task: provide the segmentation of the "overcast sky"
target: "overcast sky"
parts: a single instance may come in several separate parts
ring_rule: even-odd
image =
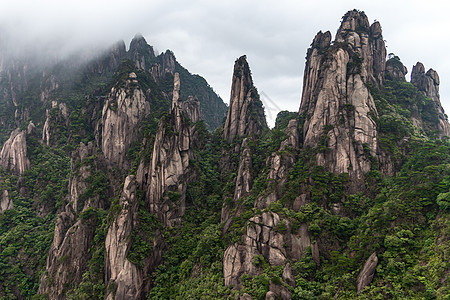
[[[232,70],[235,59],[246,53],[252,71],[254,82],[263,98],[269,123],[273,124],[276,113],[280,110],[297,111],[300,103],[306,51],[317,31],[330,30],[334,37],[339,26],[341,18],[347,11],[355,8],[366,12],[371,24],[374,20],[380,21],[388,48],[388,53],[392,52],[399,56],[410,72],[416,61],[421,61],[426,69],[433,68],[439,73],[441,81],[441,100],[446,111],[450,112],[450,61],[448,32],[450,28],[450,5],[448,1],[422,0],[393,1],[319,0],[264,0],[254,1],[238,0],[216,1],[198,0],[184,1],[152,0],[29,0],[0,0],[0,26],[9,32],[9,47],[35,49],[33,45],[40,44],[50,51],[57,51],[62,55],[85,46],[108,46],[121,38],[128,44],[135,33],[141,33],[152,46],[159,52],[171,49],[179,62],[191,72],[204,77],[225,102],[229,101]]]

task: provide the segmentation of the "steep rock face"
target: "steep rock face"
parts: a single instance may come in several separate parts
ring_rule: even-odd
[[[145,93],[139,88],[135,73],[130,73],[124,85],[116,88],[113,87],[104,105],[102,113],[102,151],[109,162],[120,167],[129,168],[128,163],[124,158],[131,144],[138,139],[139,133],[137,129],[139,123],[150,111],[150,106],[146,99]]]
[[[60,85],[55,75],[51,74],[41,82],[41,91],[40,98],[41,102],[46,102],[50,99],[54,92],[58,90]]]
[[[146,191],[145,196],[150,212],[155,213],[164,225],[169,226],[179,225],[184,214],[185,208],[186,184],[192,179],[194,175],[189,167],[189,161],[195,157],[193,149],[196,142],[196,130],[194,125],[187,119],[187,115],[199,115],[200,113],[198,105],[195,112],[187,113],[184,112],[178,96],[180,86],[179,75],[176,73],[174,77],[174,86],[172,110],[169,116],[161,120],[157,132],[154,143],[151,163],[148,168],[142,162],[138,169],[138,182]]]
[[[193,123],[195,123],[203,119],[200,108],[200,103],[198,99],[193,97],[194,96],[189,96],[187,100],[180,103],[181,107],[181,109]]]
[[[277,182],[277,188],[273,190],[267,195],[258,198],[255,204],[255,208],[264,209],[269,207],[270,203],[278,200],[278,197],[286,181],[286,176],[290,167],[292,167],[296,161],[295,151],[299,149],[299,144],[300,134],[297,120],[294,119],[289,121],[288,127],[285,131],[288,138],[281,143],[279,151],[272,153],[265,164],[270,167],[267,179],[271,182]],[[286,150],[294,150],[292,151],[284,151]]]
[[[376,156],[377,150],[377,132],[374,117],[377,113],[373,98],[365,84],[369,81],[379,83],[384,73],[384,63],[376,63],[373,57],[385,57],[385,50],[379,25],[370,27],[366,17],[363,13],[352,11],[345,15],[333,46],[329,44],[331,34],[318,32],[311,47],[308,51],[304,77],[304,87],[300,109],[300,113],[306,116],[303,133],[305,146],[310,147],[324,146],[323,151],[317,154],[316,160],[319,165],[323,165],[330,171],[336,173],[348,172],[355,185],[359,185],[363,175],[371,169],[371,163],[368,156]],[[371,30],[376,36],[373,41],[369,34]],[[375,48],[374,41],[378,41]]]
[[[263,107],[256,89],[253,84],[250,70],[245,55],[235,61],[231,91],[230,104],[224,128],[224,139],[232,142],[236,136],[246,136],[254,134],[258,135],[263,129],[267,128]]]
[[[240,278],[242,274],[257,275],[262,271],[254,263],[255,255],[261,255],[272,265],[282,265],[289,259],[300,259],[310,245],[314,249],[315,255],[318,259],[318,250],[311,243],[307,225],[302,223],[296,230],[291,230],[290,221],[280,218],[278,214],[273,212],[265,212],[248,220],[246,233],[241,239],[242,243],[236,243],[228,247],[224,255],[223,265],[225,285],[240,289],[241,285]],[[269,167],[268,179],[277,183],[276,188],[270,194],[257,199],[255,207],[262,210],[268,208],[270,203],[279,199],[279,195],[285,183],[289,168],[295,163],[295,154],[298,149],[300,135],[297,120],[293,119],[289,123],[285,131],[287,138],[281,143],[279,151],[273,153],[268,159],[266,163]],[[252,179],[251,174],[248,170],[251,166],[251,152],[247,152],[247,147],[244,147],[236,183],[235,197],[239,197],[251,188]],[[285,299],[289,299],[290,292],[282,286],[271,284],[270,290],[272,295]],[[299,198],[297,210],[306,203],[301,194]],[[222,220],[229,216],[224,206],[222,210]],[[293,283],[288,278],[289,270],[286,270],[286,284]]]
[[[4,170],[10,170],[16,174],[19,175],[23,174],[30,166],[30,162],[27,156],[26,132],[21,130],[17,127],[11,134],[9,139],[5,143],[0,153],[0,164]]]
[[[154,63],[149,69],[149,71],[153,78],[155,82],[157,82],[161,81],[167,73],[174,74],[175,71],[176,61],[175,57],[172,51],[168,50],[159,56],[158,55],[159,61],[158,63]]]
[[[223,231],[226,232],[231,224],[232,216],[240,215],[241,211],[240,207],[237,207],[237,201],[242,197],[248,194],[253,186],[253,182],[252,165],[253,165],[252,152],[251,148],[249,146],[250,138],[244,138],[241,145],[241,152],[239,165],[238,169],[238,173],[235,180],[235,188],[234,192],[233,203],[224,203],[221,213],[221,221],[226,223],[225,224]],[[234,214],[230,213],[234,210]]]
[[[388,60],[387,59],[386,66],[386,73],[385,75],[386,79],[393,80],[398,80],[405,81],[405,75],[408,73],[407,69],[401,62],[397,57],[395,57]]]
[[[350,45],[355,52],[359,55],[358,60],[361,65],[359,66],[362,79],[375,84],[381,84],[385,73],[386,49],[382,34],[381,26],[379,22],[374,22],[370,27],[367,16],[362,12],[355,10],[346,13],[343,18],[341,25],[336,35],[335,43],[342,43]]]
[[[107,50],[97,59],[90,62],[87,67],[91,73],[104,74],[109,71],[112,72],[119,66],[123,59],[126,55],[126,47],[124,41],[119,41],[113,45]]]
[[[356,286],[357,284],[357,291],[358,293],[362,291],[366,286],[370,284],[374,276],[375,271],[378,263],[378,258],[375,252],[370,255],[370,256],[365,263],[358,276],[357,279]]]
[[[119,203],[122,208],[119,214],[115,219],[109,228],[105,242],[105,281],[110,286],[116,286],[115,292],[110,290],[105,299],[136,299],[140,292],[143,280],[142,270],[130,262],[127,258],[127,252],[129,247],[129,243],[128,239],[133,229],[136,225],[136,216],[138,208],[138,202],[136,198],[136,183],[134,175],[126,177],[122,194],[120,198]]]
[[[441,105],[439,91],[439,86],[440,82],[438,74],[435,70],[429,69],[425,74],[425,68],[422,63],[418,62],[412,69],[411,78],[411,82],[418,90],[423,92],[426,96],[430,97],[433,101],[433,108],[438,117],[437,129],[441,138],[444,136],[450,137],[450,125],[447,118]]]
[[[3,192],[0,201],[0,214],[7,210],[11,209],[14,207],[12,199],[9,198],[9,194],[7,190],[3,190]]]
[[[133,39],[130,44],[130,48],[128,54],[129,58],[134,61],[137,68],[141,70],[146,70],[150,67],[149,60],[155,59],[155,55],[152,46],[148,45],[144,37],[138,34]]]
[[[68,111],[67,107],[65,103],[59,103],[59,105],[57,101],[52,101],[52,108],[46,110],[47,117],[43,127],[42,134],[42,141],[48,145],[52,144],[56,144],[58,140],[58,133],[57,128],[58,128],[57,124],[63,124],[68,127],[69,122],[69,118]]]
[[[108,195],[107,191],[103,191],[106,195],[90,194],[89,189],[92,183],[92,175],[96,170],[105,168],[105,164],[100,157],[96,157],[96,149],[92,143],[85,145],[81,143],[78,149],[72,154],[71,165],[71,172],[69,184],[69,193],[67,197],[67,204],[62,212],[58,214],[55,226],[54,239],[47,258],[46,272],[42,276],[38,292],[40,294],[45,294],[51,299],[64,299],[68,291],[76,287],[82,281],[82,276],[87,268],[87,264],[91,256],[90,251],[97,224],[97,218],[86,214],[85,217],[80,217],[83,213],[91,209],[102,208],[104,204],[102,199]]]
[[[270,265],[275,266],[284,265],[287,259],[294,259],[299,260],[306,250],[311,244],[306,225],[301,227],[294,233],[286,233],[280,232],[279,228],[283,227],[287,228],[286,232],[290,232],[291,226],[287,220],[281,220],[278,214],[271,212],[263,212],[262,214],[251,218],[247,224],[247,230],[240,243],[236,243],[228,247],[224,254],[223,266],[225,282],[225,285],[240,289],[241,285],[240,278],[242,274],[257,275],[263,271],[254,263],[256,255],[261,255],[267,260]]]

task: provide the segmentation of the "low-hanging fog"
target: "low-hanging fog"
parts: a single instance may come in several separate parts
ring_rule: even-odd
[[[300,103],[303,71],[306,52],[316,32],[329,30],[334,34],[339,26],[340,19],[347,11],[355,8],[365,11],[370,21],[380,21],[388,48],[388,53],[392,52],[399,56],[409,71],[416,62],[420,61],[428,68],[436,69],[441,79],[441,100],[446,112],[450,112],[450,57],[447,53],[448,47],[447,31],[450,26],[450,19],[447,15],[450,5],[441,1],[358,1],[354,0],[336,1],[329,0],[307,1],[272,0],[248,1],[218,1],[195,0],[191,1],[133,0],[125,1],[89,0],[50,0],[32,1],[18,0],[12,1],[0,0],[0,51],[7,55],[32,55],[36,57],[48,56],[62,58],[80,51],[89,52],[108,47],[115,42],[123,39],[128,45],[135,33],[141,33],[158,52],[170,49],[174,52],[179,62],[191,72],[202,75],[225,101],[229,101],[231,77],[234,60],[242,54],[246,54],[252,71],[255,84],[262,96],[269,124],[273,125],[276,114],[279,110],[297,111]]]

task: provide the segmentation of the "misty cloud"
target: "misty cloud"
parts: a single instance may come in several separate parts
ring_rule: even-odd
[[[303,71],[306,51],[318,30],[336,32],[341,18],[348,10],[355,8],[365,11],[372,23],[376,18],[382,25],[389,52],[393,52],[400,57],[409,70],[419,60],[427,67],[437,70],[441,78],[441,99],[446,112],[450,111],[450,58],[447,54],[448,42],[445,37],[450,24],[447,14],[450,6],[439,1],[332,1],[328,0],[310,1],[267,0],[255,1],[155,1],[134,0],[128,1],[85,0],[77,1],[73,0],[13,1],[0,0],[0,49],[13,53],[24,51],[31,53],[44,53],[65,57],[81,50],[92,51],[108,47],[118,40],[124,39],[128,45],[135,33],[141,33],[152,46],[160,51],[171,49],[180,63],[192,72],[202,75],[227,103],[229,97],[233,64],[235,59],[243,54],[247,55],[257,89],[269,98],[266,115],[273,119],[268,122],[272,124],[277,109],[296,111],[300,103]]]

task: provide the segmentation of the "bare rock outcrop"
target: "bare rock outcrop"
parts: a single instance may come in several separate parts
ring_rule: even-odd
[[[304,76],[304,86],[300,108],[300,114],[307,116],[303,128],[304,146],[321,149],[317,155],[316,160],[317,164],[324,166],[330,171],[336,173],[348,172],[355,186],[361,185],[363,176],[371,167],[370,156],[376,156],[377,150],[377,131],[375,119],[377,112],[373,98],[366,85],[367,82],[381,83],[385,70],[385,66],[381,58],[385,58],[385,49],[379,25],[369,27],[368,19],[362,12],[350,11],[344,17],[333,45],[329,44],[331,34],[319,32],[316,36],[308,52]]]
[[[136,218],[138,210],[138,199],[136,199],[136,185],[135,176],[130,175],[125,178],[123,191],[118,204],[122,207],[118,215],[114,220],[108,230],[105,242],[105,281],[108,286],[115,286],[115,289],[107,289],[108,293],[105,299],[136,299],[140,293],[143,281],[142,270],[132,263],[127,258],[127,252],[129,248],[129,237],[133,229],[136,225]]]
[[[115,165],[122,168],[128,168],[129,166],[125,158],[130,145],[138,139],[139,135],[138,126],[140,121],[150,113],[150,104],[146,99],[145,92],[140,89],[137,78],[136,73],[130,73],[128,79],[121,85],[112,88],[105,102],[102,113],[102,150],[104,155],[111,165]]]
[[[375,272],[378,262],[378,258],[375,252],[370,255],[370,256],[366,261],[357,278],[356,284],[358,293],[362,291],[367,286],[370,284],[374,276]]]
[[[164,225],[169,226],[179,225],[185,212],[186,184],[192,180],[195,176],[190,167],[190,160],[195,158],[193,150],[196,144],[196,137],[197,133],[196,128],[188,118],[188,115],[198,116],[200,112],[198,105],[195,112],[184,112],[182,103],[179,102],[179,90],[180,86],[179,75],[176,73],[174,77],[174,83],[173,102],[170,115],[160,121],[154,143],[151,163],[147,167],[143,162],[139,165],[137,173],[137,180],[140,185],[145,191],[145,196],[150,212],[155,213]]]
[[[296,161],[296,152],[299,148],[299,141],[300,137],[298,121],[295,119],[289,121],[288,127],[286,128],[285,133],[287,135],[287,139],[281,142],[279,151],[272,153],[270,157],[267,160],[266,165],[270,167],[267,179],[271,182],[277,182],[277,188],[273,190],[269,194],[259,197],[255,203],[255,208],[264,209],[269,207],[270,203],[277,201],[282,188],[286,182],[286,176],[289,170],[294,164]]]
[[[5,170],[11,170],[14,174],[20,175],[24,173],[30,166],[30,162],[27,156],[26,131],[23,131],[17,128],[11,134],[8,140],[4,144],[2,149],[0,153],[0,163],[1,167]]]
[[[242,274],[255,275],[259,275],[262,271],[255,260],[263,258],[272,266],[284,265],[287,259],[300,259],[302,255],[306,253],[307,248],[311,245],[309,236],[306,225],[302,225],[296,232],[291,232],[291,227],[289,221],[284,219],[280,219],[279,214],[272,212],[264,212],[260,215],[257,215],[248,220],[246,233],[242,238],[241,243],[236,243],[228,247],[224,254],[223,266],[225,282],[225,285],[240,289],[241,285],[240,278]],[[289,276],[289,269],[285,273],[289,285],[293,283],[292,276]]]
[[[131,40],[130,47],[128,54],[131,60],[135,62],[136,67],[141,70],[147,70],[150,66],[149,61],[155,58],[154,50],[152,46],[148,45],[145,39],[142,35],[138,34]]]
[[[439,89],[440,80],[438,74],[435,70],[429,69],[425,74],[425,68],[422,63],[418,62],[412,69],[411,78],[411,82],[418,90],[422,92],[433,100],[433,108],[438,117],[437,129],[441,138],[445,136],[450,137],[450,125],[442,107],[440,100]]]
[[[164,78],[167,73],[172,74],[176,73],[175,72],[176,60],[173,52],[169,50],[157,57],[161,60],[155,63],[150,66],[149,71],[153,78],[155,82],[159,82],[160,80]]]
[[[96,156],[97,150],[91,142],[87,145],[82,144],[73,152],[71,160],[71,171],[69,183],[69,193],[67,197],[67,204],[62,212],[57,215],[54,237],[47,259],[46,272],[42,275],[38,293],[45,294],[51,299],[65,299],[67,293],[78,285],[82,280],[88,266],[88,262],[91,256],[90,252],[97,225],[97,218],[95,209],[104,207],[104,199],[111,195],[106,188],[101,195],[93,192],[93,175],[101,169],[105,169],[106,165],[101,156]]]
[[[230,104],[224,128],[224,133],[223,138],[231,142],[235,137],[240,136],[259,135],[267,126],[263,107],[257,91],[253,84],[250,70],[245,56],[241,56],[235,63],[232,81]]]
[[[0,214],[7,210],[11,209],[14,207],[12,199],[10,199],[9,194],[7,190],[3,190],[2,197],[1,195],[0,202]]]
[[[398,80],[405,81],[405,77],[407,73],[407,69],[403,64],[398,57],[395,56],[387,60],[386,65],[386,73],[385,75],[386,79],[393,80]]]
[[[226,232],[231,224],[232,218],[234,216],[238,216],[241,212],[241,208],[238,204],[238,200],[242,197],[248,195],[253,185],[254,177],[252,173],[253,162],[251,146],[250,148],[249,143],[251,138],[244,138],[240,147],[241,149],[240,160],[238,169],[238,173],[235,179],[235,184],[234,195],[232,203],[224,203],[221,213],[221,221],[226,223],[222,232]]]

